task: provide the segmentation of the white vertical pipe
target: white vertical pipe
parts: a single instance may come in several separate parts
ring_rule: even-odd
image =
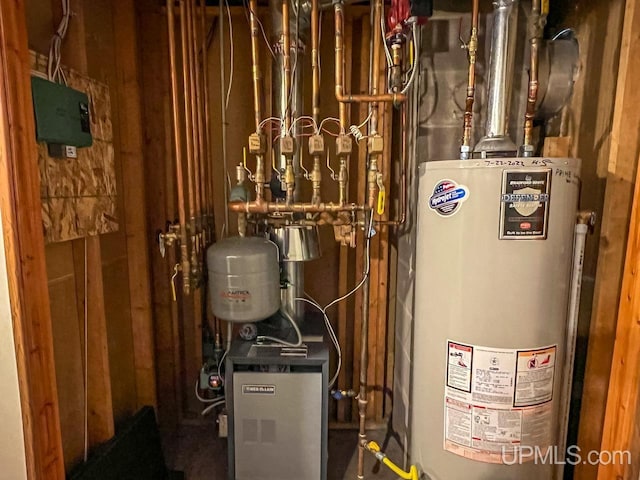
[[[563,386],[560,421],[559,443],[557,453],[560,464],[565,459],[567,444],[567,438],[572,388],[579,315],[580,297],[582,284],[583,266],[586,238],[588,231],[588,224],[578,223],[575,228],[573,265],[570,292],[565,353],[565,358],[563,376]],[[564,465],[559,464],[557,468],[556,479],[561,480],[564,474]]]

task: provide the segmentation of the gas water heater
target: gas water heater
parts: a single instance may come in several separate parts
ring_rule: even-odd
[[[428,162],[420,165],[416,271],[411,457],[432,480],[537,480],[553,478],[552,457],[542,458],[560,442],[563,370],[573,242],[580,180],[580,161],[576,159],[540,158],[490,158],[473,160]]]

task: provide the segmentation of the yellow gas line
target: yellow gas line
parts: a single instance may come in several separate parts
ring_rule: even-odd
[[[419,480],[419,475],[417,467],[413,464],[408,472],[405,471],[391,461],[385,454],[381,452],[380,446],[375,441],[371,441],[365,444],[365,448],[375,456],[379,461],[385,465],[399,477],[406,480]]]

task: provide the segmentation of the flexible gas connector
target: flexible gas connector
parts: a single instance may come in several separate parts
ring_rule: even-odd
[[[401,478],[407,480],[419,480],[419,475],[417,467],[414,465],[412,465],[409,472],[406,472],[399,467],[390,460],[385,454],[381,452],[380,447],[375,441],[371,441],[365,444],[365,449],[372,453],[379,461],[385,465],[397,475]]]

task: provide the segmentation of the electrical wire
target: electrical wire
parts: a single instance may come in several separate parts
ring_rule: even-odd
[[[381,30],[382,40],[385,52],[385,54],[387,62],[389,68],[391,68],[393,64],[393,60],[386,40],[386,33],[385,28],[386,30],[384,15],[382,15],[380,20],[381,26]]]
[[[293,131],[293,129],[297,122],[301,120],[306,120],[311,122],[311,125],[306,125],[309,126],[313,126],[313,127],[316,132],[318,131],[318,127],[313,117],[309,116],[300,116],[293,120],[293,121],[289,129],[288,134],[291,135]],[[304,126],[304,124],[302,128],[306,127]]]
[[[223,399],[206,407],[201,413],[202,416],[206,416],[209,413],[215,408],[225,404],[226,400]]]
[[[370,272],[370,249],[371,231],[366,233],[365,252],[365,269],[361,281],[351,291],[344,295],[334,300],[324,307],[325,311],[336,304],[344,300],[352,295],[360,289],[366,280],[369,276]],[[373,211],[372,209],[369,220],[368,225],[370,229],[373,221]]]
[[[84,462],[86,463],[88,459],[89,445],[88,416],[88,255],[87,238],[85,235],[84,240],[84,323],[84,404]]]
[[[318,125],[317,133],[319,134],[322,130],[325,122],[332,121],[340,125],[340,121],[338,118],[332,117],[327,117],[321,121],[319,127]],[[343,133],[345,132],[340,132]]]
[[[259,18],[258,13],[251,10],[250,6],[246,0],[244,0],[245,14],[248,22],[250,23],[249,15],[246,13],[248,12],[253,14],[261,30],[262,35],[266,45],[270,52],[274,60],[276,60],[276,56],[274,51],[270,44],[263,25]]]
[[[337,356],[337,362],[336,371],[329,382],[328,388],[331,389],[334,385],[340,373],[342,366],[342,351],[334,329],[324,309],[309,295],[305,293],[308,298],[299,297],[294,300],[307,303],[313,306],[321,312],[328,332],[331,340],[336,350]]]
[[[234,72],[234,44],[233,31],[232,18],[229,4],[228,0],[225,0],[226,7],[229,26],[230,50],[230,68],[229,83],[226,98],[225,108],[228,109],[233,82]]]
[[[414,52],[414,63],[409,80],[400,93],[405,94],[409,89],[413,83],[415,78],[416,72],[419,68],[419,60],[417,38],[417,22],[413,22],[412,27],[413,36]]]
[[[285,346],[294,347],[300,347],[302,344],[302,335],[299,327],[291,315],[287,312],[283,310],[280,310],[281,314],[288,320],[294,329],[297,335],[298,341],[294,343],[286,341],[285,340],[270,336],[258,336],[256,340],[261,341],[268,340]]]
[[[368,138],[368,136],[360,130],[370,121],[372,116],[372,112],[370,111],[366,119],[359,125],[351,125],[349,128],[351,135],[355,138],[357,143],[366,138]]]
[[[323,308],[309,294],[305,293],[308,298],[296,298],[295,301],[302,301],[310,304],[317,308],[322,313],[329,334],[338,356],[338,362],[335,374],[331,379],[329,383],[329,388],[333,387],[340,373],[342,365],[342,351],[338,340],[327,314],[327,310],[338,303],[346,299],[358,291],[366,281],[370,274],[370,253],[371,227],[373,220],[373,209],[371,211],[368,224],[370,231],[366,233],[365,252],[365,267],[362,280],[348,293],[332,301]]]
[[[61,0],[62,10],[62,18],[51,40],[50,44],[47,73],[49,81],[67,84],[67,80],[66,75],[61,67],[61,48],[67,32],[70,18],[71,17],[70,0]]]

